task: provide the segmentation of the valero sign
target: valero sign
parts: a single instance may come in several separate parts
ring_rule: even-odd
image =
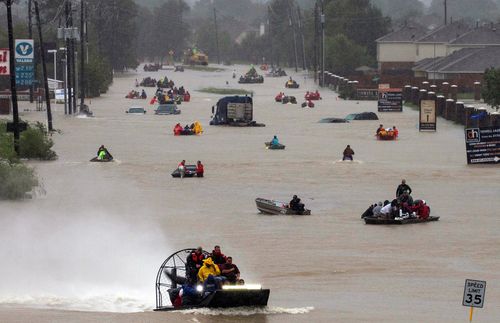
[[[32,39],[15,39],[15,62],[16,85],[23,86],[31,86],[33,82],[34,78],[34,43]]]

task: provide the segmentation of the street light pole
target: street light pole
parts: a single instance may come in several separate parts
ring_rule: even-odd
[[[19,140],[20,136],[19,121],[18,107],[17,94],[16,82],[15,67],[15,61],[14,40],[13,36],[12,15],[12,0],[4,0],[7,10],[8,35],[9,51],[10,77],[10,83],[12,100],[13,112],[14,148],[17,154],[19,154]]]
[[[64,75],[64,108],[65,114],[68,114],[68,92],[67,94],[68,88],[68,83],[67,85],[68,79],[68,74],[67,55],[67,51],[65,47],[60,47],[59,50],[64,52],[64,63],[65,68]]]
[[[322,60],[321,79],[321,87],[324,87],[324,83],[325,63],[325,20],[324,5],[324,1],[322,1],[321,4],[321,19],[322,39]]]

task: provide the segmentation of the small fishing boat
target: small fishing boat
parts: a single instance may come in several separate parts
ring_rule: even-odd
[[[279,215],[310,215],[312,211],[305,209],[302,213],[295,210],[288,208],[288,204],[280,201],[264,199],[265,198],[256,198],[255,202],[258,210],[262,213],[266,214]]]
[[[365,224],[384,225],[399,225],[406,224],[423,223],[427,222],[438,221],[440,217],[438,216],[429,216],[428,218],[424,219],[416,217],[417,218],[401,218],[391,219],[376,217],[366,217],[364,218],[365,222]]]
[[[272,145],[271,142],[265,142],[265,145],[267,149],[276,150],[284,150],[286,146],[282,144],[280,144]]]

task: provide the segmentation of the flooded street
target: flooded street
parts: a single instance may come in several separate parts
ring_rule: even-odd
[[[96,118],[65,117],[61,103],[54,108],[54,126],[62,132],[53,136],[59,159],[53,162],[32,162],[47,193],[35,199],[18,202],[0,201],[0,322],[8,322],[265,322],[466,322],[469,309],[461,305],[465,278],[488,281],[484,308],[476,310],[473,318],[479,322],[498,322],[500,317],[500,217],[500,172],[497,166],[466,166],[463,126],[438,118],[437,133],[418,132],[418,112],[405,107],[404,113],[378,113],[380,120],[335,124],[317,123],[324,117],[344,117],[351,112],[376,111],[376,101],[342,101],[334,91],[324,90],[314,109],[299,108],[306,90],[316,90],[313,80],[292,72],[301,89],[284,89],[285,78],[265,78],[265,84],[240,85],[230,77],[235,67],[239,77],[249,66],[231,66],[220,72],[184,71],[132,72],[117,76],[109,92],[89,104]],[[247,283],[259,283],[272,290],[267,310],[246,309],[235,311],[197,310],[184,313],[151,312],[155,305],[155,277],[160,264],[174,251],[200,245],[209,251],[219,244],[224,254],[232,256]],[[431,214],[442,217],[439,222],[402,226],[369,226],[360,220],[360,216],[371,203],[395,197],[396,188],[404,177],[412,188],[414,199],[425,199],[431,208]],[[263,128],[209,127],[211,108],[221,96],[196,91],[211,86],[254,90],[254,119],[267,125]],[[166,75],[191,93],[192,102],[180,104],[181,115],[155,116],[150,102],[123,98],[145,76],[159,78]],[[259,197],[288,201],[296,193],[312,212],[312,216],[296,217],[259,215],[254,200]],[[201,160],[205,166],[205,178],[175,179],[170,174],[184,158],[189,165]],[[206,131],[200,136],[173,137],[174,124],[191,124],[198,119]],[[379,124],[399,127],[398,141],[376,141],[374,135]],[[88,163],[103,143],[115,158],[115,163]],[[298,97],[299,105],[283,105],[273,101],[279,91]],[[287,150],[277,151],[266,150],[263,144],[276,134]],[[347,143],[355,150],[355,163],[338,162]],[[21,112],[21,119],[45,121],[45,113]],[[147,108],[146,115],[129,115],[124,112],[133,104]],[[150,99],[155,88],[145,88]],[[29,105],[22,101],[21,110]]]

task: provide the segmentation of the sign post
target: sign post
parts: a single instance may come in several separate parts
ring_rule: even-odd
[[[436,131],[436,100],[422,100],[420,101],[419,124],[419,131]]]
[[[403,112],[403,97],[401,88],[386,88],[385,85],[379,88],[378,99],[378,112]]]
[[[33,82],[34,78],[34,44],[32,39],[15,39],[15,61],[16,81],[16,85],[21,86],[31,86]]]
[[[462,305],[470,307],[470,312],[469,319],[472,323],[473,311],[474,307],[483,308],[484,304],[485,293],[486,285],[486,281],[482,281],[466,279],[464,289],[463,301]]]
[[[467,164],[498,164],[500,160],[500,127],[482,127],[480,128],[469,128],[465,129],[465,137],[467,160]]]

